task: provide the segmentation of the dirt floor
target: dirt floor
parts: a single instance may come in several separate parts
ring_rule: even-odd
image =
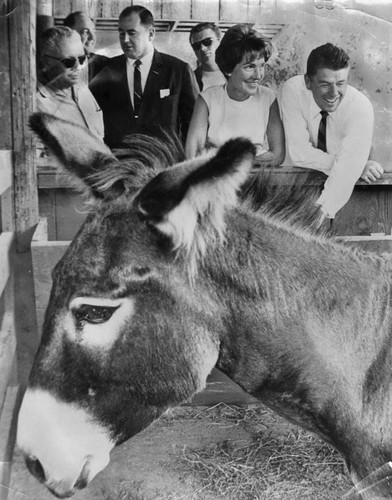
[[[86,489],[75,494],[74,500],[198,500],[287,499],[332,500],[340,498],[350,489],[350,482],[344,474],[342,459],[326,445],[309,434],[287,423],[261,405],[236,406],[220,403],[212,407],[190,406],[174,409],[137,436],[114,450],[110,465],[92,481]],[[17,452],[13,467],[8,500],[47,500],[55,498],[27,472],[21,457]]]

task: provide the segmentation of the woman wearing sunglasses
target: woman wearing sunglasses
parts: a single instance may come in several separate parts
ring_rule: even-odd
[[[224,84],[226,80],[215,61],[215,53],[221,38],[221,32],[218,26],[213,23],[205,22],[195,25],[191,30],[189,40],[197,59],[198,66],[194,72],[199,86],[200,90],[204,90],[211,86]]]
[[[50,28],[41,35],[40,41],[37,104],[38,110],[90,129],[102,141],[104,132],[102,112],[88,87],[80,81],[82,68],[87,64],[83,46],[80,36],[77,32],[67,27],[62,26]]]
[[[257,165],[279,165],[283,161],[285,153],[284,131],[274,91],[262,85],[265,64],[271,55],[271,43],[249,25],[240,24],[228,29],[215,53],[216,63],[228,81],[223,85],[210,87],[201,93],[196,102],[188,133],[186,145],[186,154],[190,158],[211,147],[218,147],[228,140],[235,137],[247,137],[256,145]]]

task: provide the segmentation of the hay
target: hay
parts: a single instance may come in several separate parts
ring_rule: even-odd
[[[274,500],[295,499],[330,500],[340,498],[350,487],[349,480],[343,474],[343,460],[335,450],[311,434],[299,428],[285,424],[286,432],[282,434],[275,430],[269,431],[273,424],[279,424],[280,419],[262,406],[250,408],[233,407],[221,404],[211,409],[202,411],[194,417],[210,420],[225,420],[233,425],[244,425],[252,440],[244,446],[241,442],[231,441],[227,439],[206,447],[198,449],[184,448],[180,464],[200,485],[205,494],[214,494],[217,499],[234,500]],[[198,498],[202,499],[203,495],[199,494]]]

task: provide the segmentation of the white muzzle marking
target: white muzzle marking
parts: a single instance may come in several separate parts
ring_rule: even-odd
[[[45,475],[44,484],[54,490],[56,484],[60,484],[62,489],[71,491],[75,485],[82,472],[88,482],[92,480],[94,476],[106,467],[110,460],[110,452],[114,446],[114,442],[110,439],[109,434],[102,426],[92,420],[86,411],[70,404],[64,403],[58,400],[48,392],[34,389],[26,392],[19,415],[18,426],[17,444],[26,457],[32,457],[39,460]]]

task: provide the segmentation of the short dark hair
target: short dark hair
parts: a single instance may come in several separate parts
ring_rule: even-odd
[[[88,17],[88,16],[85,12],[81,11],[74,11],[76,12],[72,12],[64,19],[63,24],[63,25],[73,29],[76,24],[77,20],[77,18],[81,16],[85,16]],[[93,22],[94,21],[90,18],[91,21]]]
[[[349,67],[350,61],[349,55],[341,48],[330,43],[327,43],[312,50],[308,58],[306,73],[308,77],[314,76],[319,68],[327,68],[335,71]]]
[[[270,57],[272,52],[272,46],[269,40],[254,29],[251,24],[237,24],[229,29],[225,34],[222,39],[219,46],[216,51],[215,57],[217,65],[223,74],[227,75],[232,72],[235,66],[243,60],[244,56],[249,57],[249,62],[263,56],[267,62]]]
[[[144,25],[148,27],[154,27],[154,18],[152,13],[148,9],[143,6],[139,5],[133,5],[128,7],[127,7],[120,13],[119,18],[120,19],[126,18],[135,13],[139,15],[140,21]]]
[[[191,28],[189,38],[190,43],[193,35],[202,31],[208,29],[212,30],[215,34],[218,40],[222,39],[221,38],[221,31],[220,29],[215,23],[211,22],[201,22]]]

